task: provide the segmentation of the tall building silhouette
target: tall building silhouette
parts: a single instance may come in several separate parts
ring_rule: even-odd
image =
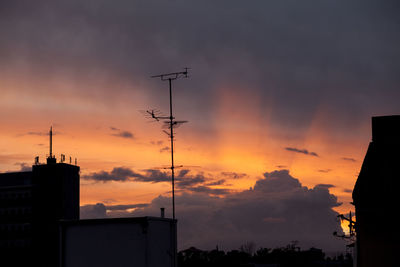
[[[372,138],[353,191],[353,201],[356,211],[356,228],[357,240],[356,244],[357,256],[357,267],[395,266],[399,266],[400,236],[400,227],[398,223],[397,215],[400,205],[399,191],[400,189],[400,116],[372,117]]]
[[[15,264],[9,266],[21,266],[27,264],[31,266],[33,262],[45,266],[54,266],[58,263],[59,225],[59,220],[79,220],[79,167],[64,163],[57,163],[55,158],[48,158],[47,164],[32,165],[32,172],[0,173],[0,258]]]

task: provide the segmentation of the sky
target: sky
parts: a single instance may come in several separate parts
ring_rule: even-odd
[[[169,104],[168,83],[149,76],[189,69],[189,78],[173,81],[173,104],[175,118],[189,121],[176,130],[175,163],[184,166],[177,170],[176,199],[180,249],[192,246],[207,249],[217,246],[228,249],[237,248],[245,242],[255,242],[257,246],[283,246],[296,239],[303,247],[317,246],[330,251],[344,249],[344,243],[331,235],[341,225],[336,219],[337,214],[353,211],[351,193],[371,137],[371,116],[399,114],[400,48],[398,1],[356,1],[310,0],[252,1],[224,0],[218,1],[158,0],[136,1],[78,0],[60,1],[6,1],[0,3],[0,172],[28,170],[37,155],[43,163],[49,152],[48,129],[53,126],[53,150],[58,158],[63,154],[81,167],[81,217],[86,218],[101,217],[159,215],[159,207],[166,207],[166,216],[171,216],[171,188],[169,171],[162,169],[171,163],[168,136],[163,133],[162,123],[154,122],[143,114],[145,110],[157,109],[168,115]]]

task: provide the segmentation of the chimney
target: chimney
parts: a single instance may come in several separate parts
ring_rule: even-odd
[[[160,208],[161,214],[161,218],[165,218],[165,208]]]

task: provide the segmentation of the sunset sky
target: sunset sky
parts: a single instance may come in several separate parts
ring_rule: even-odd
[[[352,210],[351,193],[371,136],[370,116],[400,114],[399,70],[400,66],[399,4],[395,1],[366,0],[362,1],[294,1],[190,1],[186,0],[108,1],[104,0],[22,1],[0,2],[0,172],[28,170],[37,155],[43,164],[49,152],[48,131],[53,126],[53,149],[58,159],[62,153],[77,160],[81,170],[81,206],[93,216],[159,215],[159,203],[165,203],[167,216],[171,216],[169,172],[159,168],[170,164],[169,137],[162,132],[162,124],[143,117],[143,110],[158,109],[168,115],[168,84],[149,76],[182,70],[190,66],[189,79],[180,79],[173,83],[174,110],[176,119],[190,121],[176,130],[176,164],[185,166],[177,171],[177,214],[182,230],[181,246],[198,245],[204,248],[215,247],[217,241],[191,237],[184,223],[201,232],[206,228],[192,221],[191,216],[207,217],[209,209],[230,211],[245,207],[231,205],[236,199],[260,209],[283,206],[290,201],[306,198],[310,209],[315,205],[321,205],[321,213],[302,212],[300,244],[319,246],[333,250],[341,246],[336,240],[320,237],[306,238],[312,230],[307,230],[314,220],[330,226],[319,230],[328,238],[335,229],[334,212],[346,213]],[[252,239],[260,246],[264,245],[255,234],[246,231],[254,226],[231,223],[232,231],[240,232],[239,236],[220,237],[227,249]],[[290,218],[278,212],[259,219],[267,225],[285,224]],[[277,237],[265,245],[285,245],[286,241],[295,240],[297,236]],[[251,221],[254,215],[248,214],[247,220]]]

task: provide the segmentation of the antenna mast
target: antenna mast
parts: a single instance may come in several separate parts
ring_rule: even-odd
[[[173,115],[172,94],[172,81],[176,80],[179,78],[188,78],[188,68],[184,68],[185,70],[181,72],[168,73],[159,75],[151,76],[151,78],[159,78],[163,81],[168,81],[169,87],[169,104],[170,112],[169,116],[158,116],[153,109],[146,112],[151,115],[151,117],[157,121],[162,120],[167,124],[170,131],[169,133],[165,131],[170,138],[171,158],[171,165],[170,170],[171,168],[172,192],[172,216],[175,220],[175,194],[174,185],[175,175],[174,154],[174,127],[178,127],[178,125],[188,121],[176,121]]]
[[[56,163],[56,159],[53,155],[52,150],[52,136],[53,134],[52,129],[52,125],[49,132],[49,157],[47,158],[47,162],[48,164],[52,163]]]
[[[49,157],[52,158],[52,126],[51,126],[49,134],[50,142],[49,150],[50,149]]]

